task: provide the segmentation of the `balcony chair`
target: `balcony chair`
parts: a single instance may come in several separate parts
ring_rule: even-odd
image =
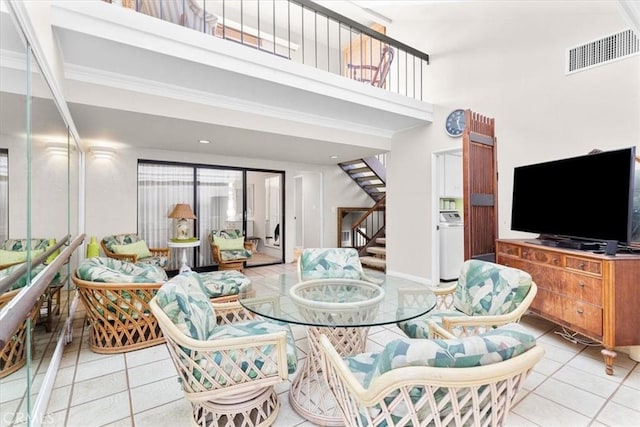
[[[373,86],[380,87],[384,87],[389,70],[394,58],[394,49],[389,46],[385,46],[382,50],[378,65],[377,66],[362,64],[347,64],[350,78],[362,82],[371,84]]]
[[[297,261],[298,280],[302,281],[320,279],[331,279],[340,278],[362,280],[377,284],[381,284],[383,280],[369,276],[364,271],[356,248],[304,248]]]
[[[209,236],[209,242],[214,261],[217,263],[220,270],[228,270],[232,269],[240,271],[244,270],[244,262],[251,258],[253,245],[251,242],[246,241],[241,231],[236,228],[231,230],[212,230]]]
[[[204,291],[198,273],[186,272],[172,278],[164,284],[150,304],[151,310],[158,320],[167,342],[168,349],[176,369],[186,398],[192,405],[192,425],[207,426],[272,426],[281,407],[278,397],[274,390],[275,385],[285,380],[295,371],[297,360],[295,344],[289,326],[263,320],[253,320],[230,323],[230,316],[218,315],[219,307],[226,311],[231,304],[241,310],[240,303],[212,304]]]
[[[149,248],[146,242],[135,233],[120,234],[105,236],[101,241],[101,246],[106,256],[115,259],[132,263],[142,263],[151,264],[163,268],[167,266],[170,254],[169,248]]]
[[[71,276],[86,310],[90,328],[90,349],[97,353],[121,353],[148,347],[163,343],[164,339],[157,321],[149,309],[149,302],[167,279],[167,274],[163,269],[154,265],[141,263],[135,264],[115,259],[100,257],[96,257],[83,260]]]
[[[477,336],[457,338],[443,330],[447,338],[435,340],[413,339],[400,339],[388,343],[380,353],[364,353],[342,359],[325,335],[321,337],[320,346],[324,374],[340,409],[345,425],[362,427],[391,426],[505,426],[508,414],[529,372],[542,357],[545,352],[519,324],[510,324]]]
[[[397,324],[409,338],[425,338],[434,337],[434,326],[438,326],[457,336],[465,336],[477,334],[508,323],[518,322],[531,304],[537,292],[537,287],[529,274],[521,270],[485,261],[472,259],[464,262],[457,282],[447,288],[434,288],[438,301],[435,310],[422,317]],[[417,303],[409,290],[399,296],[402,300],[401,304],[409,305]]]

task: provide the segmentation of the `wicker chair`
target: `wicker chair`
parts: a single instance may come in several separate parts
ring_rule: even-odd
[[[170,254],[169,248],[148,248],[145,242],[135,233],[126,233],[106,236],[101,240],[101,246],[104,252],[107,257],[133,263],[143,263],[155,265],[164,268],[167,266]]]
[[[231,269],[241,271],[244,269],[244,263],[250,259],[252,255],[253,244],[245,240],[240,230],[212,230],[208,237],[213,258],[218,265],[219,270],[229,270]]]
[[[151,310],[158,320],[167,341],[167,345],[181,382],[186,399],[192,403],[193,416],[192,425],[204,426],[272,426],[279,412],[280,404],[273,386],[287,379],[289,374],[295,372],[297,359],[294,341],[288,326],[263,320],[253,320],[230,323],[247,317],[228,316],[229,312],[244,313],[239,303],[211,304],[197,273],[187,272],[173,278],[164,285],[150,304]]]
[[[320,345],[324,374],[341,411],[345,425],[362,427],[391,426],[500,426],[506,424],[506,419],[517,395],[531,369],[543,356],[545,350],[536,345],[534,337],[525,333],[517,324],[511,324],[481,335],[457,339],[451,335],[446,340],[403,339],[389,342],[380,354],[366,353],[342,359],[325,335],[321,337]]]
[[[84,260],[74,272],[72,278],[85,307],[91,329],[90,346],[91,350],[97,353],[118,353],[141,349],[163,343],[164,339],[156,319],[151,313],[148,304],[161,286],[167,279],[166,272],[161,268],[148,264],[134,264],[114,259],[97,257]]]
[[[302,281],[320,279],[340,278],[349,279],[362,280],[374,283],[381,284],[383,280],[371,277],[364,272],[357,250],[354,248],[304,248],[297,261],[298,280]]]
[[[0,351],[0,378],[3,378],[18,370],[26,364],[27,334],[27,318],[31,318],[31,326],[32,332],[40,313],[40,307],[43,299],[39,299],[28,315],[4,346]],[[21,289],[14,289],[0,295],[0,309],[19,293]],[[32,336],[31,334],[33,345],[33,333]],[[32,344],[32,349],[35,348]]]
[[[528,273],[518,269],[480,260],[467,260],[463,264],[458,282],[445,288],[435,288],[434,291],[439,299],[435,309],[425,316],[397,324],[409,338],[428,338],[434,336],[433,326],[438,326],[457,336],[467,336],[477,334],[508,323],[519,322],[531,304],[537,292],[537,287]],[[400,297],[403,305],[421,304],[419,300],[414,300],[410,290],[404,290]]]

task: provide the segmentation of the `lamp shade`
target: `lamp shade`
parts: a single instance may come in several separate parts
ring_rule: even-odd
[[[191,209],[189,204],[176,204],[172,211],[168,216],[168,218],[177,219],[196,219],[196,217]]]

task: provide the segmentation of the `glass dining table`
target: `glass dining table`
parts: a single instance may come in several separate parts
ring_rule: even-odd
[[[335,426],[343,425],[341,415],[322,373],[319,339],[322,334],[326,335],[340,354],[346,356],[364,352],[370,327],[391,324],[412,319],[426,314],[435,307],[436,298],[430,286],[403,278],[381,274],[373,275],[382,283],[378,284],[354,279],[324,279],[299,281],[296,273],[284,273],[278,275],[252,279],[251,285],[239,295],[239,302],[248,311],[262,317],[282,322],[306,326],[309,349],[307,356],[292,382],[289,393],[289,400],[295,411],[308,420],[320,425]]]

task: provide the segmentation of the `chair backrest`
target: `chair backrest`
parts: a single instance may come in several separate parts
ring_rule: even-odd
[[[197,340],[206,341],[213,334],[216,327],[216,318],[214,309],[209,298],[204,291],[199,275],[194,272],[185,272],[173,277],[161,287],[154,299],[155,303],[166,315],[171,322],[186,336]]]
[[[363,274],[363,269],[356,248],[304,248],[298,259],[298,280],[305,280],[336,278],[357,279],[361,279]]]
[[[8,239],[4,241],[0,247],[1,250],[12,251],[25,251],[29,248],[32,250],[46,250],[50,245],[50,240],[55,245],[55,239],[41,238],[33,238],[29,240],[25,239]]]
[[[383,87],[385,84],[387,76],[394,58],[394,49],[389,46],[385,46],[382,50],[380,60],[378,66],[375,70],[374,74],[372,78],[371,84],[378,87]]]
[[[532,286],[532,278],[530,274],[518,269],[476,259],[464,261],[459,277],[458,283],[454,295],[454,307],[460,311],[470,316],[477,315],[500,315],[512,312],[526,297]]]

